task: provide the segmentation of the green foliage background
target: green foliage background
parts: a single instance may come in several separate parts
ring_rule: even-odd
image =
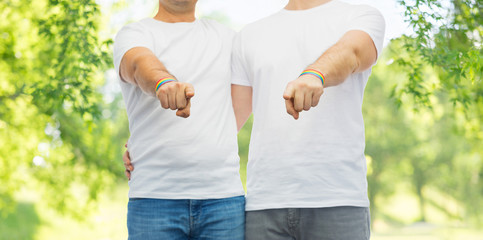
[[[76,221],[88,221],[90,215],[96,212],[104,196],[115,196],[111,191],[125,185],[121,156],[128,134],[127,119],[120,95],[109,90],[109,71],[112,67],[110,36],[106,36],[109,15],[101,12],[95,0],[68,1],[64,0],[7,0],[0,2],[0,153],[0,239],[34,239],[37,231],[34,226],[42,223],[43,209],[51,209]],[[418,222],[427,222],[453,226],[482,226],[483,196],[483,87],[482,83],[483,63],[482,41],[483,29],[483,7],[480,0],[455,0],[447,1],[425,0],[399,0],[412,32],[390,42],[376,66],[366,89],[363,110],[366,128],[366,153],[368,161],[369,195],[374,226],[378,227],[381,222],[396,226]],[[252,118],[239,133],[240,169],[243,182],[246,178],[246,166]],[[411,205],[407,201],[389,209],[397,199],[405,198],[416,203]],[[230,21],[223,14],[215,13],[210,17],[226,22]],[[121,8],[123,0],[113,8]]]
[[[93,203],[102,189],[109,186],[122,170],[118,160],[121,156],[123,143],[128,136],[125,113],[118,107],[119,97],[110,103],[103,101],[101,89],[105,81],[105,71],[112,66],[109,47],[111,40],[99,38],[101,17],[99,7],[95,1],[86,0],[80,1],[42,1],[9,0],[0,4],[0,14],[3,19],[0,23],[0,102],[0,152],[5,153],[0,156],[0,207],[3,217],[15,207],[15,193],[24,188],[36,189],[46,205],[80,218],[89,204]],[[36,156],[37,162],[33,161]]]

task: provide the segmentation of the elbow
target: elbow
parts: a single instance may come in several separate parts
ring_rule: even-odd
[[[130,61],[123,58],[123,59],[121,63],[119,71],[120,79],[124,82],[132,84],[138,85],[138,81],[137,80],[135,80],[139,78],[140,72],[135,61]]]
[[[350,59],[351,72],[354,73],[356,73],[362,71],[361,68],[362,63],[361,60],[360,55],[360,51],[356,48],[352,48],[351,51],[350,56],[349,60]]]
[[[131,82],[132,83],[139,86],[139,82],[138,79],[140,79],[141,75],[141,71],[139,67],[138,67],[136,63],[134,63],[132,67],[133,72]]]

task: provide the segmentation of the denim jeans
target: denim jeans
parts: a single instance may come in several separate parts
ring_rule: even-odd
[[[370,217],[369,208],[365,207],[358,207],[342,206],[340,207],[314,208],[295,208],[273,209],[246,212],[246,240],[348,240],[370,240]]]
[[[131,198],[128,204],[127,227],[128,225],[129,240],[183,240],[187,239],[200,240],[243,240],[245,228],[245,200],[244,196],[230,198],[201,200],[175,200],[163,199]]]

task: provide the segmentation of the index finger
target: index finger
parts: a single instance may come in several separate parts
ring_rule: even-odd
[[[287,99],[289,100],[285,100],[286,108],[288,114],[294,117],[294,118],[296,121],[299,117],[299,112],[295,110],[293,100],[291,99]]]
[[[286,88],[284,92],[283,97],[286,100],[288,100],[294,97],[294,88],[293,88],[291,83],[289,83]]]

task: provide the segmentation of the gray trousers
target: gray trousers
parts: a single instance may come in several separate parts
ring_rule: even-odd
[[[315,208],[296,208],[272,209],[246,212],[246,228],[245,239],[248,240],[366,240],[370,239],[370,217],[369,208],[363,207],[354,207],[345,206],[341,207]]]

